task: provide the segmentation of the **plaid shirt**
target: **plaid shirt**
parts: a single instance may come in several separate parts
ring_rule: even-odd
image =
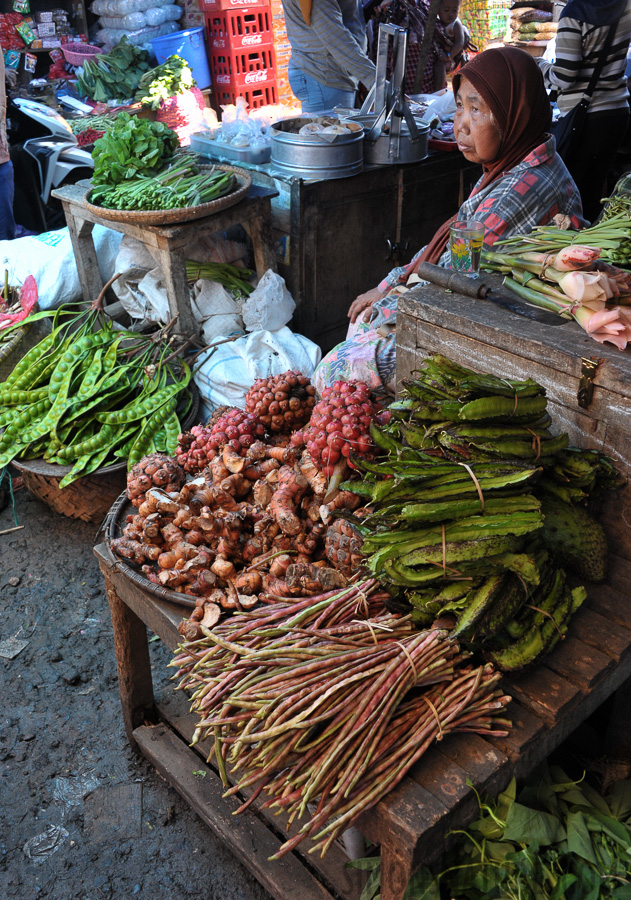
[[[582,206],[579,192],[561,158],[556,154],[554,138],[549,137],[547,141],[537,147],[519,164],[483,190],[478,191],[479,180],[468,199],[459,208],[458,218],[483,222],[486,228],[484,244],[488,250],[499,239],[530,232],[535,226],[549,224],[558,213],[568,215],[574,228],[579,229],[587,223],[582,217]],[[385,290],[407,280],[409,270],[422,252],[423,247],[408,265],[393,269],[379,285],[380,289]],[[450,267],[450,255],[447,249],[439,259],[439,266]],[[387,298],[378,302],[380,308]]]

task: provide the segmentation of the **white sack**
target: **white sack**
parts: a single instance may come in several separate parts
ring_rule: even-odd
[[[209,350],[194,378],[200,391],[202,403],[201,420],[210,415],[213,409],[220,405],[245,407],[245,393],[256,379],[293,370],[310,377],[321,358],[320,347],[302,335],[295,334],[286,326],[274,332],[257,331]]]
[[[291,319],[296,305],[286,286],[284,279],[269,268],[260,280],[257,286],[242,306],[242,315],[246,330],[251,332],[260,331],[276,331],[284,327]]]
[[[243,333],[243,323],[238,305],[225,288],[217,282],[200,279],[194,285],[191,305],[195,319],[202,324],[202,339],[205,344],[211,344],[219,337],[236,333]]]
[[[21,284],[29,274],[35,278],[38,290],[38,302],[40,309],[53,309],[65,304],[82,300],[82,295],[74,253],[68,229],[64,228],[59,230],[0,242],[1,270],[8,269],[10,284]],[[114,265],[122,235],[104,226],[94,225],[93,236],[101,276],[104,284],[115,273]]]
[[[130,317],[149,321],[166,323],[170,317],[166,288],[161,268],[148,247],[138,240],[125,236],[121,242],[114,270],[122,274],[112,286],[115,293]],[[247,248],[242,244],[227,240],[218,235],[197,238],[184,248],[184,258],[195,261],[224,262],[232,263],[246,256]],[[239,304],[235,304],[222,286],[215,282],[199,279],[197,285],[211,285],[201,298],[199,288],[192,296],[192,308],[195,319],[201,326],[211,315],[240,312]],[[218,330],[218,326],[208,329],[210,335],[230,333],[243,330],[243,322],[239,319],[237,326]],[[216,286],[230,302],[229,308],[215,308],[218,294],[213,291]]]

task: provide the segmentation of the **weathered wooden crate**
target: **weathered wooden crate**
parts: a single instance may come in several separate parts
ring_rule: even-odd
[[[572,444],[578,447],[599,449],[610,455],[627,478],[631,475],[631,352],[595,342],[572,320],[559,325],[545,325],[517,315],[486,300],[473,299],[427,284],[400,297],[397,321],[397,384],[410,375],[424,357],[437,352],[473,369],[512,378],[533,378],[545,387],[555,432],[567,431]],[[612,552],[631,561],[631,490],[628,486],[605,501],[599,515],[607,531]],[[597,363],[593,380],[593,393],[589,399],[589,380],[582,375],[593,363]],[[501,283],[485,275],[485,282]]]

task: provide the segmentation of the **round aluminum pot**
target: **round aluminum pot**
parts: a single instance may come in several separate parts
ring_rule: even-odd
[[[375,140],[369,139],[368,135],[377,118],[376,114],[372,113],[367,115],[360,115],[349,117],[353,122],[357,122],[363,125],[365,133],[364,142],[364,161],[366,165],[382,165],[412,163],[424,159],[428,152],[428,138],[430,127],[428,123],[418,118],[414,119],[419,134],[417,138],[412,139],[405,119],[401,120],[400,136],[398,150],[396,139],[390,139],[390,133],[384,130]]]
[[[298,130],[304,125],[317,120],[313,117],[301,117],[279,121],[270,126],[271,140],[271,166],[281,173],[317,180],[342,178],[358,174],[363,169],[363,151],[364,131],[362,125],[356,122],[345,121],[344,124],[352,129],[352,134],[333,135],[331,140],[327,140],[317,134],[297,134]]]

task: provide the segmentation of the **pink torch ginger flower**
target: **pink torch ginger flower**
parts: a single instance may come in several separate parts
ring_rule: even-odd
[[[610,287],[609,280],[605,274],[600,272],[581,272],[573,271],[561,277],[558,282],[559,286],[570,299],[582,305],[588,305],[593,309],[601,309],[609,298],[613,295]]]
[[[588,334],[600,343],[611,343],[621,350],[626,349],[627,343],[631,341],[631,310],[625,307],[614,307],[610,309],[602,309],[598,311],[593,311],[581,305],[573,311],[574,318]]]
[[[572,271],[585,268],[592,265],[596,259],[600,257],[601,253],[601,249],[580,245],[571,245],[564,248],[556,254],[553,260],[549,260],[547,264],[560,271]]]

